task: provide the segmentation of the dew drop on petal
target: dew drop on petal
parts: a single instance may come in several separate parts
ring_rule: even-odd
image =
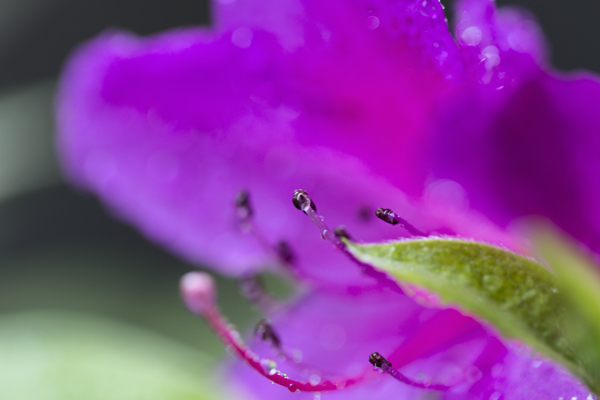
[[[274,375],[277,371],[276,369],[277,365],[275,361],[270,359],[261,359],[260,364],[263,369],[263,371],[269,375]]]
[[[295,383],[291,383],[288,385],[288,389],[290,392],[294,392],[299,391],[299,390]]]
[[[295,351],[294,349],[292,356],[293,356],[293,360],[295,363],[299,363],[302,362],[303,357],[302,352],[301,350],[297,349]]]
[[[489,400],[498,400],[500,399],[502,395],[501,393],[496,391],[497,392],[494,392],[490,395]]]
[[[503,365],[501,364],[497,364],[493,366],[491,370],[491,375],[493,378],[497,378],[501,376],[503,371]]]
[[[471,383],[473,383],[477,381],[482,378],[483,375],[479,368],[478,368],[474,366],[469,366],[465,371],[465,376],[467,380]]]
[[[321,378],[319,374],[311,374],[309,378],[309,383],[314,386],[319,384],[321,382]]]
[[[378,20],[380,19],[375,16],[368,16],[366,20],[367,28],[373,30],[379,27],[380,21]]]
[[[465,29],[461,34],[461,38],[464,43],[469,46],[477,46],[481,42],[482,38],[482,34],[481,29],[475,26],[472,26]]]
[[[252,29],[245,27],[240,27],[232,32],[231,38],[231,42],[235,45],[241,48],[247,48],[251,45],[253,37]]]
[[[327,350],[332,351],[338,350],[342,348],[345,344],[347,335],[345,329],[339,325],[335,324],[327,324],[320,330],[319,337],[319,341],[322,347]]]

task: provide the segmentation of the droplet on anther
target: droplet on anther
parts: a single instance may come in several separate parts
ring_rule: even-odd
[[[374,367],[382,369],[381,368],[385,365],[389,366],[387,367],[392,367],[392,364],[386,359],[377,352],[373,352],[369,357],[369,361]]]
[[[249,194],[246,190],[242,190],[237,193],[235,200],[235,204],[239,218],[242,220],[246,220],[252,217],[253,213],[253,210],[251,206]]]
[[[380,208],[376,210],[376,216],[383,221],[393,225],[397,225],[400,221],[394,217],[394,212],[390,209],[388,209]]]
[[[277,253],[280,259],[284,261],[287,264],[293,264],[295,260],[294,254],[291,249],[287,242],[282,240],[277,243],[276,248]]]
[[[257,324],[254,331],[256,336],[258,336],[261,340],[269,343],[276,347],[280,347],[281,343],[279,338],[268,321],[265,319],[261,319]]]
[[[216,290],[213,278],[209,274],[201,272],[194,272],[196,271],[185,274],[180,281],[180,290],[183,301],[189,311],[194,314],[202,316],[215,307],[216,301]]]
[[[346,239],[351,240],[351,237],[344,226],[337,226],[339,227],[335,228],[334,233],[339,239],[345,238]]]
[[[299,189],[294,191],[293,199],[293,203],[296,208],[306,213],[310,207],[316,212],[316,207],[314,203],[310,198],[305,190]]]

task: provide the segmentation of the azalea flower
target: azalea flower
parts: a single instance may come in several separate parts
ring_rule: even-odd
[[[125,32],[108,32],[81,47],[65,68],[57,99],[58,145],[66,173],[73,182],[98,194],[114,212],[140,229],[146,236],[193,262],[229,275],[249,279],[250,293],[272,322],[259,325],[264,341],[251,341],[252,352],[242,345],[217,312],[215,289],[205,275],[190,275],[181,283],[188,308],[207,319],[227,343],[237,347],[245,362],[232,362],[222,380],[247,398],[314,397],[315,392],[291,394],[268,380],[284,383],[290,391],[312,386],[325,389],[316,396],[360,399],[387,396],[406,399],[510,399],[587,398],[590,392],[563,368],[518,345],[503,342],[491,330],[455,310],[437,310],[393,288],[384,277],[366,274],[350,259],[323,242],[311,221],[291,206],[294,189],[306,189],[331,228],[343,224],[352,237],[371,242],[430,232],[472,238],[526,252],[522,239],[502,229],[517,215],[544,213],[593,248],[596,233],[593,188],[595,157],[569,162],[595,147],[592,106],[597,84],[589,79],[564,80],[547,71],[545,41],[533,18],[519,9],[497,9],[489,0],[458,1],[455,38],[450,34],[441,3],[432,0],[366,1],[287,1],[221,0],[214,3],[215,25],[210,28],[183,28],[143,39]],[[249,277],[263,269],[292,276],[304,290],[287,305],[271,307]],[[374,217],[376,208],[386,206],[417,227],[387,225]],[[396,372],[380,375],[370,371],[369,353],[384,353]],[[575,144],[565,141],[573,131],[583,139]],[[294,383],[274,372],[281,368]],[[286,358],[276,366],[265,360]]]

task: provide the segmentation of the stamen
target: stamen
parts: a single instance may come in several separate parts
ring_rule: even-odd
[[[237,210],[238,216],[242,222],[249,220],[253,215],[253,210],[250,203],[249,193],[245,190],[241,190],[236,196],[235,201],[236,208]]]
[[[252,303],[257,306],[263,311],[268,311],[274,309],[279,303],[266,292],[263,287],[262,283],[258,276],[254,275],[242,276],[237,280],[238,286],[242,295]]]
[[[351,240],[352,239],[351,237],[344,226],[337,226],[339,227],[335,228],[334,233],[338,238],[343,239]]]
[[[416,236],[429,236],[428,234],[419,230],[412,225],[407,221],[390,209],[378,208],[375,213],[378,218],[392,225],[397,225],[399,224],[407,230],[411,235]]]
[[[300,391],[313,392],[340,390],[364,380],[364,375],[353,378],[334,381],[330,380],[321,380],[317,382],[302,382],[291,379],[284,373],[277,369],[274,360],[262,359],[245,345],[240,335],[225,319],[220,313],[216,304],[216,288],[210,275],[200,272],[190,272],[182,277],[180,284],[180,290],[184,303],[190,312],[203,318],[220,339],[234,351],[243,361],[260,374],[274,383],[285,387],[292,392]]]
[[[261,340],[270,344],[277,349],[281,349],[281,342],[278,336],[273,329],[270,323],[265,319],[261,319],[257,324],[254,329],[255,335],[259,337]]]
[[[396,283],[392,280],[384,273],[376,270],[374,267],[359,260],[350,252],[345,244],[323,221],[323,217],[317,214],[315,205],[308,195],[306,191],[299,189],[294,192],[293,199],[294,206],[309,216],[311,220],[321,232],[322,238],[330,242],[339,250],[343,253],[353,262],[358,265],[363,273],[378,280],[383,284],[396,292],[403,293]]]
[[[428,384],[424,382],[417,382],[412,380],[393,368],[391,363],[377,352],[373,352],[369,357],[369,362],[373,365],[373,369],[377,371],[382,371],[393,377],[401,382],[417,388],[439,390],[444,391],[450,389],[450,387],[442,385],[434,384]]]
[[[314,203],[305,191],[301,189],[297,189],[294,193],[293,199],[292,200],[294,205],[297,209],[307,213],[309,208],[316,212],[316,207]]]
[[[276,248],[277,253],[280,259],[284,261],[286,264],[290,265],[294,264],[295,260],[295,256],[291,249],[289,245],[286,241],[281,240],[277,243]]]
[[[294,265],[295,259],[294,253],[288,243],[284,241],[280,241],[275,245],[268,241],[256,225],[253,220],[254,211],[251,205],[250,196],[246,190],[242,190],[237,193],[234,203],[236,209],[236,213],[240,221],[243,230],[252,234],[266,250],[275,254],[282,264],[291,267]]]

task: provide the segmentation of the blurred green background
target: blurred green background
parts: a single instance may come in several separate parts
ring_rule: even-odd
[[[211,384],[210,375],[224,352],[222,347],[199,319],[190,316],[181,305],[177,287],[180,276],[194,268],[145,240],[137,232],[115,220],[93,196],[75,191],[62,181],[53,146],[52,99],[61,65],[74,46],[110,27],[122,27],[144,35],[177,26],[209,23],[209,6],[205,0],[0,0],[0,399],[187,399],[222,398]],[[600,1],[524,0],[519,2],[534,11],[551,41],[554,65],[566,70],[582,67],[600,72],[600,53],[596,51],[600,28],[596,21],[600,11]],[[240,328],[248,328],[260,316],[238,293],[234,281],[219,278],[221,308]]]

